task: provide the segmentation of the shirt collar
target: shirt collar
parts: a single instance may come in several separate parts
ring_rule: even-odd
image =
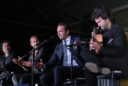
[[[71,36],[70,34],[66,39],[66,40],[62,40],[63,44],[64,42],[65,41],[66,41],[66,44],[70,44]]]

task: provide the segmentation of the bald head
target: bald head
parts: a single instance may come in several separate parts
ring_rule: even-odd
[[[37,48],[40,42],[39,41],[38,37],[36,36],[31,36],[30,39],[30,44],[33,48]]]

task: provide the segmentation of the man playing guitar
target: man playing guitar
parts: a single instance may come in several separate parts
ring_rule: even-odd
[[[23,58],[24,57],[18,57],[18,59],[14,58],[16,59],[13,59],[13,61],[14,63],[19,65],[20,66],[26,71],[28,72],[26,73],[18,74],[14,74],[12,77],[13,84],[15,85],[27,83],[32,83],[30,82],[31,80],[31,76],[32,76],[30,72],[32,72],[27,69],[27,68],[31,68],[33,66],[34,63],[34,66],[32,70],[33,70],[34,78],[39,77],[41,73],[41,70],[40,69],[36,69],[37,67],[35,66],[40,66],[44,63],[42,62],[45,62],[44,55],[44,48],[42,47],[43,48],[38,48],[38,46],[40,43],[37,36],[33,35],[35,36],[31,36],[30,39],[30,44],[33,49],[34,49],[34,53],[33,51],[30,52],[29,59],[28,61],[24,61]],[[32,63],[33,60],[33,64]]]

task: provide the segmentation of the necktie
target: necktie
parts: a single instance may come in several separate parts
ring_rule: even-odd
[[[66,41],[63,41],[63,66],[67,66],[67,50]]]

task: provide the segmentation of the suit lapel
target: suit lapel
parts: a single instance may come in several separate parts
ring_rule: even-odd
[[[74,40],[71,36],[70,44],[71,46],[74,42]]]
[[[62,59],[63,55],[63,43],[61,42],[58,48],[59,50],[58,51],[58,55],[60,56],[58,56],[60,60]]]

